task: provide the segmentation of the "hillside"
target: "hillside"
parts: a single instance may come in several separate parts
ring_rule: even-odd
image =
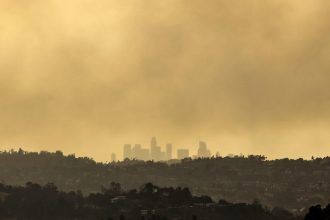
[[[285,159],[277,160],[267,160],[261,156],[237,157],[233,158],[225,157],[192,160],[186,159],[178,163],[169,164],[158,162],[128,161],[105,164],[96,162],[89,158],[77,158],[73,155],[65,156],[59,151],[55,153],[43,152],[41,153],[19,151],[1,152],[0,157],[0,181],[6,184],[15,185],[23,185],[29,181],[41,184],[54,183],[62,190],[68,191],[73,190],[80,190],[84,193],[98,192],[102,186],[106,187],[112,182],[120,182],[124,189],[136,188],[147,182],[151,182],[161,187],[174,186],[189,187],[195,195],[211,195],[214,200],[223,199],[232,202],[249,202],[256,200],[270,207],[284,207],[291,210],[305,208],[315,204],[325,204],[329,202],[330,194],[330,158],[319,158],[309,161],[300,159],[296,160]]]
[[[28,183],[24,186],[14,187],[0,184],[0,193],[5,193],[6,195],[3,201],[0,201],[0,219],[11,219],[42,220],[46,219],[63,220],[70,220],[74,219],[87,220],[112,220],[116,219],[147,220],[189,220],[193,219],[210,220],[218,219],[227,220],[244,220],[248,219],[259,220],[302,220],[302,215],[296,216],[283,209],[274,208],[270,210],[255,202],[251,204],[241,203],[234,204],[221,200],[217,203],[207,196],[194,197],[188,188],[177,188],[169,187],[161,188],[150,183],[148,183],[136,189],[128,191],[122,190],[119,183],[112,183],[110,187],[101,191],[103,192],[93,193],[85,196],[78,192],[60,192],[54,184],[47,184],[43,186],[32,183]],[[313,212],[310,217],[314,217]]]

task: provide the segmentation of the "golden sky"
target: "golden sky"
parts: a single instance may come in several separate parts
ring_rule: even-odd
[[[330,153],[330,2],[323,0],[139,0],[0,0],[0,150],[22,147],[26,150],[56,150],[90,156],[100,161],[109,160],[111,151],[121,157],[123,143],[140,143],[147,145],[152,135],[158,136],[160,144],[173,143],[175,148],[190,147],[194,155],[199,140],[207,140],[212,152],[219,151],[221,155],[234,154],[265,154],[268,158],[326,156]]]

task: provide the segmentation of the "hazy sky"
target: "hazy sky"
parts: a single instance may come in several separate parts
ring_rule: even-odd
[[[57,150],[89,156],[102,161],[109,160],[112,151],[121,157],[123,143],[140,143],[147,145],[152,135],[158,136],[160,144],[173,143],[175,148],[190,147],[194,155],[199,140],[207,140],[213,152],[219,151],[221,155],[233,154],[264,154],[271,158],[325,156],[330,155],[330,5],[327,0],[141,0],[0,0],[0,149],[22,147],[26,150]]]

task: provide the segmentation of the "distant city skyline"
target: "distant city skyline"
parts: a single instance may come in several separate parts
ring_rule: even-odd
[[[211,152],[208,148],[206,141],[199,141],[198,151],[196,155],[191,155],[189,148],[178,147],[176,151],[176,157],[173,157],[173,145],[170,143],[166,144],[164,152],[163,149],[157,142],[155,135],[151,139],[149,148],[147,147],[143,148],[141,144],[124,144],[123,149],[123,155],[122,159],[134,159],[148,161],[146,160],[163,161],[167,161],[173,159],[183,159],[188,157],[197,158],[206,158],[212,156]],[[114,154],[112,153],[112,159]]]

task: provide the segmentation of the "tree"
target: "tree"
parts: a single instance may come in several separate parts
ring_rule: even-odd
[[[307,220],[325,220],[325,218],[323,218],[323,215],[321,205],[318,205],[310,207],[309,211],[305,217],[304,219]]]

